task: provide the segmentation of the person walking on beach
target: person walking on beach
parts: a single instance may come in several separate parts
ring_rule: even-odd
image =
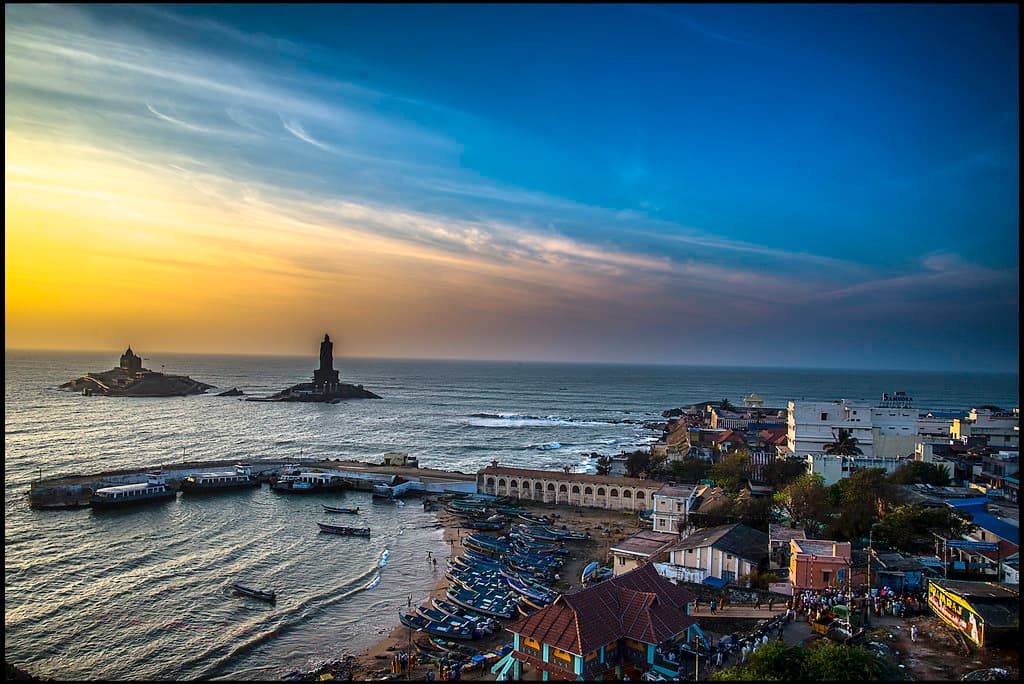
[[[716,602],[714,599],[710,599],[709,606],[711,614],[716,614]]]
[[[758,592],[756,595],[753,607],[758,610],[760,609],[761,605],[761,596]]]
[[[413,599],[412,594],[410,594],[407,601],[407,607],[411,609],[412,597]]]
[[[918,633],[918,629],[917,625],[912,625],[911,628],[911,636],[912,642],[916,642],[917,640]]]
[[[769,596],[768,603],[768,609],[770,613],[773,609],[774,598],[773,596]]]

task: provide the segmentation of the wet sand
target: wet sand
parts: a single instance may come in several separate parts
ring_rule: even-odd
[[[611,546],[641,529],[638,518],[626,512],[520,502],[518,506],[535,515],[560,515],[555,523],[567,525],[571,530],[589,532],[594,539],[567,543],[570,554],[560,573],[561,580],[554,586],[565,594],[581,588],[580,576],[584,567],[595,559],[605,564],[609,563],[608,551]],[[392,658],[399,652],[409,649],[411,629],[399,624],[384,638],[356,657],[353,672],[354,679],[406,678],[408,674],[392,675],[390,668]],[[462,519],[445,511],[442,503],[434,503],[434,509],[439,520],[444,526],[444,541],[449,544],[449,554],[456,557],[464,551],[460,537],[474,531],[460,527]],[[481,640],[464,642],[481,653],[487,653],[511,642],[511,634],[503,629]],[[424,593],[414,596],[414,606],[417,597],[424,597],[420,602],[445,595],[449,582],[444,576],[447,558],[438,558],[438,580],[430,587],[424,586]],[[464,669],[461,679],[468,680],[494,678],[488,669],[493,661],[482,669]],[[418,665],[412,673],[411,679],[423,679],[430,665]],[[515,621],[518,617],[501,621],[503,627]],[[425,639],[424,635],[412,634],[413,641]],[[436,576],[432,572],[424,578],[431,579]]]

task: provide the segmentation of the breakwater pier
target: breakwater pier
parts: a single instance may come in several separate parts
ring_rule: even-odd
[[[476,492],[476,475],[415,467],[378,464],[354,461],[289,458],[247,461],[255,475],[265,482],[287,470],[297,469],[342,477],[352,490],[393,492],[395,496],[417,495],[450,492]],[[238,460],[217,460],[211,461],[156,464],[148,467],[104,472],[89,475],[79,474],[59,475],[33,481],[27,495],[29,506],[35,509],[66,509],[87,507],[91,496],[98,488],[146,481],[146,473],[160,470],[170,488],[177,489],[183,479],[191,475],[217,469],[231,468]]]

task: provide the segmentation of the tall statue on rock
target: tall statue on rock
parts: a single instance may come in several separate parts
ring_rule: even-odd
[[[313,377],[314,390],[318,392],[328,392],[337,390],[339,382],[339,372],[333,368],[333,344],[330,340],[329,335],[325,334],[324,339],[321,344],[320,349],[320,368],[314,371],[314,379]]]

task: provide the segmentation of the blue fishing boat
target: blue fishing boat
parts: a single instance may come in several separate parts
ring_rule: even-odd
[[[449,600],[470,610],[490,616],[504,618],[510,618],[516,613],[515,607],[519,600],[519,595],[486,595],[458,586],[449,586],[446,596]]]
[[[484,634],[481,630],[466,626],[458,627],[433,621],[417,613],[407,613],[401,610],[398,615],[401,623],[413,629],[422,631],[438,636],[463,640],[473,640],[482,638]]]

